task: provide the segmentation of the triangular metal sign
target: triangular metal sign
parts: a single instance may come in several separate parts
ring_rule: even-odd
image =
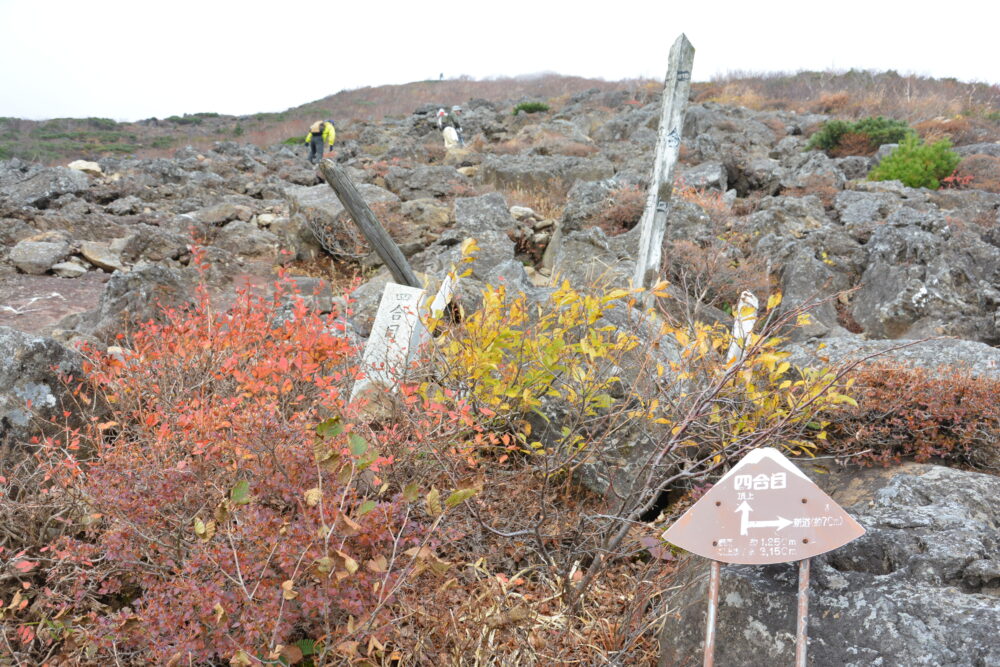
[[[686,550],[710,559],[727,563],[768,564],[802,560],[836,549],[864,534],[863,528],[778,450],[769,447],[752,450],[663,534],[664,539]]]

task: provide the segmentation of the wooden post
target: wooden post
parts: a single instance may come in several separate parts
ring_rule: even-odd
[[[653,173],[643,214],[640,222],[641,234],[633,282],[635,287],[647,287],[655,283],[661,267],[662,243],[667,221],[668,203],[672,192],[674,168],[678,157],[684,118],[689,97],[694,53],[694,48],[682,33],[671,47],[662,103]]]
[[[345,208],[377,254],[389,269],[396,283],[417,288],[423,287],[397,245],[379,222],[346,173],[333,161],[325,159],[320,162],[320,170],[327,183],[334,191]]]

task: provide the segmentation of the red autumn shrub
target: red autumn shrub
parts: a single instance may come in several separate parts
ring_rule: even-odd
[[[974,154],[963,158],[956,169],[953,175],[943,181],[951,180],[951,185],[982,190],[995,193],[1000,193],[1000,158],[994,156],[979,154]]]
[[[858,405],[843,411],[835,417],[831,431],[830,449],[835,453],[858,456],[861,461],[887,463],[910,457],[920,462],[935,458],[983,469],[1000,469],[1000,404],[995,400],[1000,391],[1000,381],[972,377],[966,372],[950,369],[931,370],[886,364],[872,364],[856,371],[853,393]]]
[[[204,288],[192,310],[167,312],[165,323],[142,326],[121,355],[94,354],[82,386],[98,391],[112,411],[111,418],[72,434],[65,448],[53,439],[40,452],[54,484],[48,492],[76,500],[83,527],[70,539],[62,540],[47,568],[50,589],[37,600],[52,616],[70,609],[77,624],[75,641],[67,644],[65,634],[45,636],[102,663],[178,664],[288,662],[305,651],[334,651],[341,644],[371,637],[388,622],[385,612],[404,570],[397,561],[407,549],[422,547],[428,531],[413,520],[401,494],[380,494],[382,468],[390,464],[342,416],[348,410],[343,388],[354,378],[354,351],[334,319],[313,314],[296,298],[289,307],[279,285],[275,298],[267,301],[244,292],[228,312],[215,312]],[[66,572],[75,572],[76,580],[67,592]]]

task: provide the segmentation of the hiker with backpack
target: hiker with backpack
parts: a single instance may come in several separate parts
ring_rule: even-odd
[[[323,158],[324,150],[324,145],[328,145],[331,151],[336,137],[334,122],[330,119],[323,121],[317,121],[310,126],[309,132],[305,138],[305,143],[310,147],[309,161],[314,164],[318,162]]]
[[[460,106],[456,105],[451,108],[451,113],[445,112],[443,108],[438,110],[437,117],[438,125],[442,130],[446,151],[464,144],[461,134],[462,130],[459,117],[462,110]]]

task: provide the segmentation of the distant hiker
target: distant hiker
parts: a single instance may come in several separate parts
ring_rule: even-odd
[[[328,145],[331,151],[336,137],[334,122],[331,120],[321,120],[312,124],[308,133],[305,138],[305,143],[310,147],[309,161],[314,164],[318,162],[322,159],[324,151],[324,145]]]
[[[446,113],[443,108],[438,111],[437,118],[439,127],[443,128],[442,133],[444,140],[446,151],[459,146],[464,146],[464,141],[461,135],[462,130],[460,121],[461,107],[456,105],[451,108],[451,113]]]

